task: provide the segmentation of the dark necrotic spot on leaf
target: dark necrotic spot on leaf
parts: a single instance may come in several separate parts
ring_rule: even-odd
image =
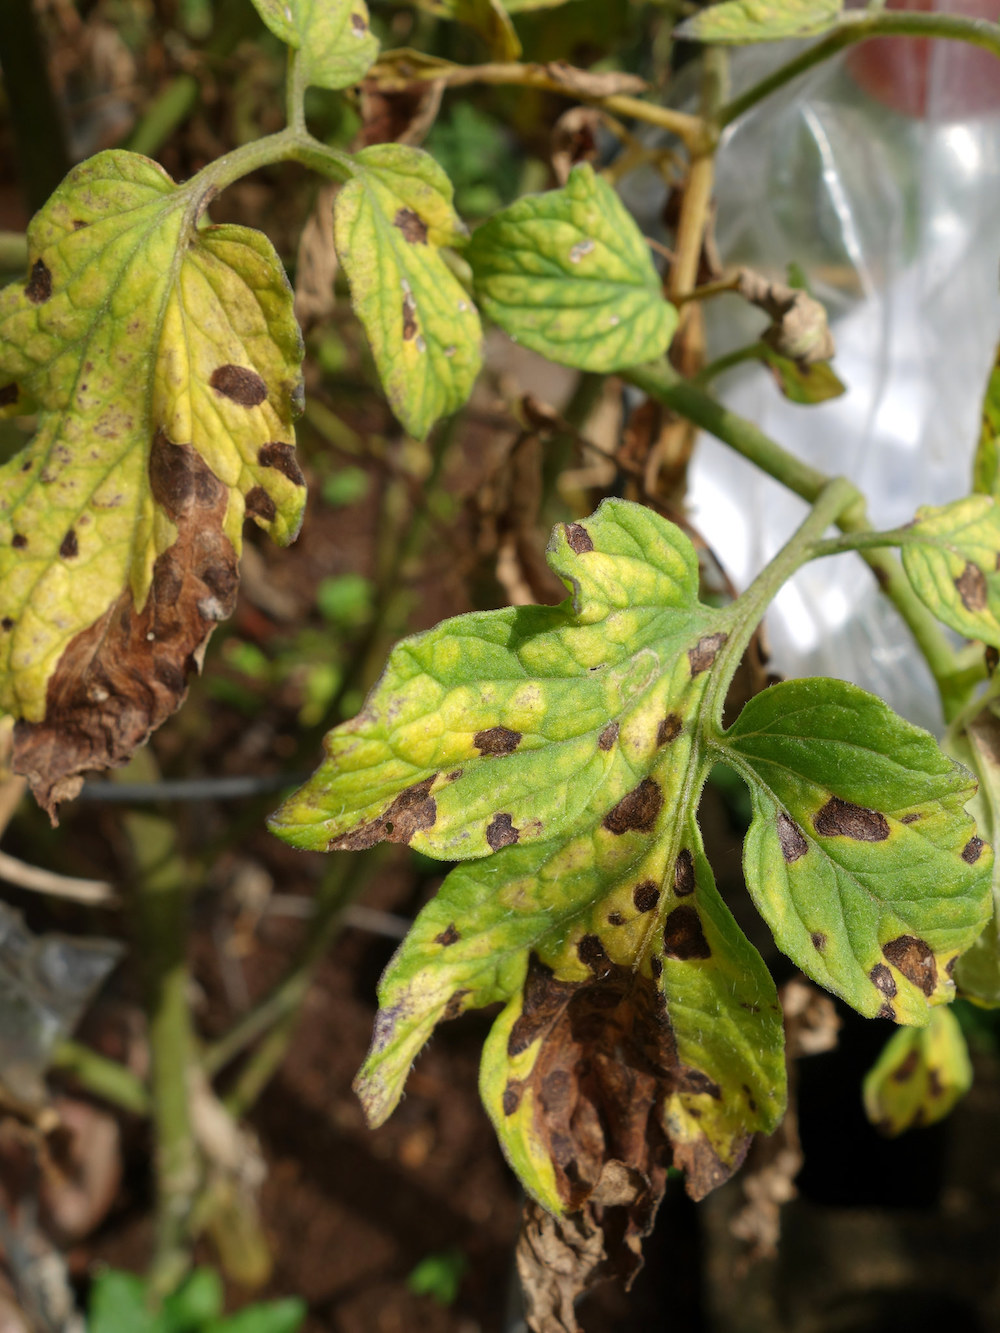
[[[59,550],[59,554],[62,558],[67,559],[77,557],[79,550],[78,540],[75,530],[71,528],[65,534],[60,544]]]
[[[52,294],[52,279],[50,271],[42,260],[38,259],[32,267],[29,280],[25,288],[25,294],[29,301],[35,304],[40,304],[49,300]]]
[[[261,405],[267,399],[267,387],[261,376],[252,369],[231,364],[226,364],[216,368],[212,373],[209,381],[210,387],[220,395],[243,407],[250,408]]]
[[[24,534],[18,533],[13,533],[11,544],[14,549],[24,549],[28,544],[28,539]]]
[[[619,734],[619,723],[615,721],[608,724],[601,732],[598,739],[598,745],[600,750],[605,751],[609,751],[613,746]]]
[[[368,31],[368,26],[363,16],[356,12],[352,12],[351,17],[351,22],[352,28],[355,34],[360,37],[365,35]]]
[[[11,383],[0,388],[0,407],[10,406],[17,401],[19,393],[18,385],[15,383]]]
[[[622,913],[615,911],[609,913],[607,918],[608,924],[617,927],[624,925],[626,921],[625,917]]]
[[[674,909],[667,917],[664,927],[664,951],[667,956],[681,960],[704,959],[711,957],[711,951],[703,932],[699,915],[693,906],[684,905]]]
[[[712,665],[719,651],[728,639],[728,635],[722,632],[718,632],[707,636],[702,637],[694,647],[688,650],[691,676],[695,677]]]
[[[427,244],[428,227],[417,213],[411,209],[403,207],[396,212],[393,222],[410,244]]]
[[[801,831],[792,819],[784,812],[779,812],[777,819],[777,831],[783,857],[786,863],[792,864],[807,853],[809,849],[808,844]]]
[[[416,316],[416,304],[411,292],[407,292],[402,303],[402,316],[403,324],[402,337],[404,341],[412,341],[416,336],[419,328]]]
[[[903,1083],[911,1078],[919,1063],[919,1054],[915,1048],[911,1048],[902,1062],[893,1072],[891,1076],[894,1082]]]
[[[225,487],[191,446],[173,444],[162,430],[158,429],[151,448],[148,469],[151,490],[156,501],[176,521],[185,516],[195,507],[205,510],[214,510],[224,497]]]
[[[887,1019],[894,1021],[896,1017],[895,1010],[891,1004],[885,1002],[877,1012],[876,1017]]]
[[[687,896],[694,892],[696,886],[693,859],[691,852],[685,848],[679,852],[674,868],[674,891],[677,896]]]
[[[505,1087],[502,1096],[502,1107],[505,1117],[514,1114],[520,1104],[523,1090],[523,1083],[518,1080],[510,1080]]]
[[[550,1116],[556,1116],[568,1107],[573,1092],[573,1079],[567,1070],[557,1068],[548,1073],[542,1080],[539,1092],[539,1099],[546,1113]],[[568,1153],[564,1150],[560,1155],[565,1160],[571,1160],[573,1151],[571,1144]]]
[[[457,990],[449,997],[442,1014],[443,1020],[451,1020],[456,1018],[463,1012],[465,999],[470,993],[469,988],[462,988]]]
[[[259,465],[272,468],[280,472],[295,485],[304,486],[306,481],[296,460],[293,445],[283,442],[271,442],[262,446],[258,452],[257,459]]]
[[[76,231],[81,230],[89,225],[87,222],[81,219],[74,219],[71,224],[75,232]]]
[[[533,952],[529,959],[529,964],[522,997],[522,1011],[513,1025],[508,1038],[508,1054],[513,1057],[528,1049],[541,1034],[546,1031],[559,1016],[578,987],[578,983],[569,983],[556,980],[551,969],[541,962]]]
[[[813,932],[810,937],[813,947],[818,951],[822,952],[826,946],[827,938],[823,932]]]
[[[816,815],[813,822],[817,833],[827,837],[842,836],[860,841],[873,842],[886,840],[890,833],[888,821],[881,813],[832,797]]]
[[[580,523],[569,523],[564,525],[566,539],[571,549],[578,554],[594,551],[594,544],[587,529]]]
[[[577,953],[580,961],[599,977],[606,976],[613,966],[599,937],[591,933],[582,937],[577,944]]]
[[[987,586],[985,577],[980,569],[974,564],[967,562],[961,575],[954,580],[954,584],[966,609],[970,612],[975,613],[983,611],[987,605]]]
[[[918,821],[923,816],[918,812],[911,812],[902,816],[900,822],[906,825],[908,825]]]
[[[487,828],[486,833],[486,839],[493,852],[518,842],[519,832],[513,825],[511,815],[507,813],[496,813]]]
[[[604,817],[602,826],[617,836],[629,831],[648,832],[652,830],[663,803],[662,793],[658,784],[651,778],[645,778],[638,786],[624,796]]]
[[[682,729],[682,721],[679,715],[675,713],[670,713],[658,722],[656,741],[658,747],[671,742],[679,735]]]
[[[461,937],[453,921],[441,932],[435,938],[435,942],[445,947],[450,946],[457,942]]]
[[[676,1084],[679,1090],[692,1093],[707,1095],[717,1100],[721,1100],[722,1094],[721,1089],[718,1084],[702,1071],[694,1068],[686,1067],[677,1075]]]
[[[263,519],[266,523],[272,521],[276,515],[276,508],[275,503],[262,486],[255,486],[247,493],[245,502],[247,514]]]
[[[658,956],[654,955],[650,959],[650,966],[653,976],[658,979],[661,975],[663,970],[663,964],[661,959]]]
[[[522,738],[522,733],[503,726],[497,726],[484,730],[478,731],[473,738],[473,743],[483,756],[500,756],[510,754],[516,749]]]
[[[363,850],[383,840],[408,844],[416,833],[432,827],[437,816],[436,803],[429,793],[436,775],[432,776],[402,791],[381,816],[331,840],[327,850]]]
[[[897,992],[896,982],[886,964],[879,963],[872,968],[869,974],[869,978],[878,990],[891,999]]]
[[[928,944],[920,938],[910,935],[903,935],[884,945],[882,951],[888,962],[894,966],[912,983],[920,988],[926,996],[930,996],[935,990],[937,983],[937,968],[933,952]]]
[[[969,864],[975,864],[979,859],[985,844],[978,836],[973,836],[965,846],[962,851],[961,856],[963,860]]]
[[[0,628],[6,632],[10,631],[13,627],[15,622],[11,617],[5,616],[0,622]]]
[[[633,901],[636,908],[639,912],[643,913],[653,910],[659,901],[660,891],[652,879],[637,884],[633,890]]]
[[[446,775],[447,781],[454,782],[463,776],[463,771],[460,767]]]
[[[928,1069],[928,1089],[931,1096],[936,1098],[942,1095],[944,1090],[937,1068],[931,1065]]]

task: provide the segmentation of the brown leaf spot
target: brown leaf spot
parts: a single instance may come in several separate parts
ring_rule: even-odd
[[[659,979],[662,974],[663,968],[662,960],[658,956],[654,955],[650,958],[650,968],[654,978]]]
[[[14,533],[11,542],[12,547],[16,549],[23,549],[27,547],[28,541],[27,537],[23,534],[19,533]]]
[[[463,771],[460,767],[459,769],[454,770],[446,775],[446,780],[449,782],[454,782],[463,776]]]
[[[416,833],[432,827],[437,817],[436,801],[429,793],[437,775],[433,775],[401,791],[382,815],[332,839],[327,850],[364,850],[383,840],[408,844]]]
[[[353,31],[356,36],[361,37],[365,36],[368,31],[368,26],[363,16],[356,12],[352,12],[350,18]]]
[[[13,404],[17,402],[19,394],[19,389],[17,383],[11,383],[0,388],[0,407],[5,407]]]
[[[611,750],[619,734],[619,722],[613,721],[603,728],[598,739],[598,743],[599,749],[606,752]]]
[[[209,380],[210,387],[220,395],[243,407],[250,408],[258,406],[266,400],[268,395],[267,387],[261,376],[252,369],[231,364],[226,364],[216,368],[212,373]]]
[[[658,748],[673,741],[680,733],[682,729],[682,721],[679,715],[675,713],[670,713],[660,720],[657,727],[656,742]]]
[[[514,1114],[520,1104],[523,1091],[523,1083],[518,1080],[511,1080],[506,1084],[502,1096],[502,1107],[505,1117]]]
[[[454,923],[449,923],[447,927],[434,938],[434,942],[446,947],[450,946],[458,942],[461,937]]]
[[[674,869],[674,893],[678,896],[686,896],[695,892],[696,884],[694,866],[692,854],[688,849],[682,849],[678,854]]]
[[[886,817],[881,813],[832,797],[814,817],[814,826],[817,833],[827,837],[842,836],[865,842],[885,841],[891,832]]]
[[[641,914],[655,909],[659,900],[660,891],[654,881],[650,879],[636,885],[633,890],[633,902],[636,908]]]
[[[644,778],[638,786],[624,796],[605,816],[602,822],[604,827],[617,836],[629,831],[650,832],[664,803],[660,786],[651,778]]]
[[[75,530],[71,528],[67,531],[62,540],[59,547],[59,556],[66,559],[75,558],[79,552],[79,546],[77,536]]]
[[[517,843],[520,832],[513,826],[511,814],[507,813],[496,813],[487,828],[486,833],[486,840],[493,851],[497,851],[507,846]]]
[[[416,337],[419,327],[416,316],[417,310],[415,301],[411,292],[405,293],[402,305],[402,318],[403,322],[402,337],[404,341],[411,341]]]
[[[982,839],[977,836],[973,836],[962,850],[961,854],[962,860],[971,865],[977,862],[985,845]]]
[[[594,551],[594,544],[587,529],[582,524],[576,523],[564,524],[564,531],[568,545],[577,555]]]
[[[988,591],[985,577],[979,567],[967,561],[961,575],[953,581],[957,591],[966,610],[973,613],[981,612],[986,608],[988,599]]]
[[[810,936],[812,945],[817,951],[822,952],[825,948],[827,941],[826,935],[822,932],[812,932]]]
[[[778,838],[784,860],[790,864],[795,862],[807,853],[809,849],[808,843],[797,825],[783,810],[777,817],[777,828]]]
[[[238,584],[238,565],[234,549],[223,532],[228,492],[192,446],[172,444],[160,431],[152,443],[148,476],[154,498],[167,512],[177,528],[176,541],[154,562],[151,588],[142,611],[137,611],[128,587],[96,623],[76,636],[65,650],[48,683],[45,719],[39,723],[18,722],[15,734],[15,768],[27,778],[39,802],[54,818],[57,804],[78,792],[84,772],[121,765],[182,702],[188,676],[199,668],[202,649],[217,621],[232,612]]]
[[[891,1075],[893,1082],[903,1083],[909,1080],[918,1067],[919,1061],[919,1054],[916,1048],[911,1048],[904,1059]]]
[[[264,444],[258,451],[257,460],[260,466],[273,468],[281,473],[295,485],[304,486],[306,481],[296,460],[293,445],[281,441]]]
[[[710,635],[702,637],[694,647],[688,650],[689,665],[692,678],[711,667],[718,653],[728,639],[728,634],[721,632],[717,632]]]
[[[886,1003],[881,1006],[875,1017],[896,1021],[896,1014],[892,1004]]]
[[[459,988],[450,996],[442,1012],[442,1019],[448,1021],[455,1019],[463,1012],[465,999],[470,993],[469,988]]]
[[[43,260],[37,259],[32,267],[29,280],[24,290],[28,300],[35,304],[40,304],[50,300],[53,291],[51,274]]]
[[[877,989],[889,998],[895,997],[897,990],[896,982],[889,969],[885,964],[879,963],[872,968],[869,974],[869,978]]]
[[[543,964],[533,952],[529,959],[529,965],[522,996],[522,1011],[512,1026],[508,1039],[508,1055],[514,1057],[528,1049],[542,1033],[548,1030],[562,1011],[569,998],[577,988],[576,983],[556,981],[552,969]]]
[[[616,927],[620,927],[626,923],[626,919],[624,915],[618,911],[614,911],[609,913],[607,918],[608,924]]]
[[[682,960],[706,959],[711,957],[711,950],[704,935],[699,915],[693,906],[684,905],[674,909],[669,914],[664,925],[664,951],[666,956]]]
[[[902,816],[900,821],[902,824],[909,825],[921,819],[922,815],[918,812],[911,812]]]
[[[510,754],[516,750],[522,738],[522,733],[503,726],[496,726],[485,730],[478,731],[473,738],[474,746],[485,756],[501,756]]]
[[[577,945],[577,953],[580,961],[598,977],[603,977],[610,972],[612,965],[603,944],[597,935],[590,934],[582,936]]]
[[[405,240],[411,244],[427,244],[428,228],[426,224],[414,210],[403,207],[397,211],[393,220],[393,224],[402,234]]]
[[[15,623],[13,619],[8,616],[4,616],[0,622],[0,627],[4,632],[8,632],[13,628]]]
[[[936,1098],[942,1095],[944,1090],[937,1068],[931,1065],[928,1069],[928,1090],[931,1096]]]
[[[912,983],[922,990],[927,997],[934,993],[937,983],[937,968],[933,952],[928,944],[920,938],[910,935],[903,935],[883,945],[882,951],[888,962],[894,966]]]
[[[247,494],[245,500],[246,511],[248,515],[260,518],[266,522],[271,522],[276,516],[276,506],[274,501],[262,486],[255,486]]]

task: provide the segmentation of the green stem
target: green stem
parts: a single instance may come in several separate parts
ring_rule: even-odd
[[[300,53],[293,48],[289,47],[287,54],[286,113],[288,127],[296,132],[306,133],[306,126],[304,105],[306,88],[303,64]]]
[[[139,1116],[150,1114],[151,1102],[148,1088],[138,1077],[118,1061],[112,1060],[75,1041],[63,1040],[54,1050],[50,1064],[51,1068],[72,1076],[88,1093],[95,1095],[123,1110]]]
[[[723,107],[717,120],[721,130],[752,107],[797,77],[852,45],[875,37],[890,36],[910,36],[962,41],[989,51],[1000,57],[1000,25],[987,20],[950,15],[883,11],[850,13],[843,15],[835,29],[825,37]]]
[[[721,356],[711,362],[692,378],[691,383],[699,388],[703,388],[719,375],[736,366],[751,361],[759,361],[765,353],[765,344],[759,341]]]

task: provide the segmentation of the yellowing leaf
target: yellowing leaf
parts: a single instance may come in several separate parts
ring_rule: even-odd
[[[199,227],[207,198],[174,185],[157,165],[137,155],[115,151],[100,154],[71,173],[30,225],[30,278],[0,293],[0,384],[15,385],[39,405],[39,431],[30,446],[0,470],[0,707],[19,718],[14,761],[48,809],[78,789],[80,772],[121,762],[177,705],[213,626],[231,611],[237,588],[242,522],[247,514],[283,544],[295,538],[301,518],[305,490],[294,456],[291,420],[300,394],[301,343],[285,273],[266,237],[242,227]]]
[[[988,496],[973,495],[939,508],[920,508],[902,546],[902,563],[915,592],[936,616],[962,634],[1000,649],[1000,502]]]
[[[708,43],[726,43],[743,44],[819,35],[835,27],[843,9],[842,0],[725,0],[721,3],[712,5],[686,20],[675,29],[676,37]]]
[[[957,735],[950,738],[949,747],[956,758],[967,765],[979,779],[979,789],[970,807],[982,836],[993,841],[1000,823],[1000,718],[997,701],[993,698]],[[984,1007],[1000,1007],[1000,864],[994,861],[992,885],[993,906],[992,915],[983,932],[959,958],[954,974],[960,995]]]
[[[353,305],[367,332],[383,386],[396,415],[413,436],[424,438],[438,417],[452,413],[466,402],[481,364],[481,327],[475,306],[441,256],[439,247],[460,237],[463,228],[452,207],[453,188],[445,173],[427,154],[409,147],[388,143],[365,149],[349,160],[353,176],[339,192],[335,210],[335,236],[338,254],[350,282]]]
[[[489,46],[497,59],[508,61],[515,60],[521,55],[521,45],[507,12],[508,6],[501,0],[422,0],[422,7],[452,19],[475,31]]]
[[[368,10],[364,0],[253,0],[254,5],[269,28],[284,42],[298,52],[304,71],[306,84],[332,89],[344,88],[360,81],[377,58],[378,42],[371,32]]]
[[[1000,500],[1000,346],[989,376],[982,408],[980,437],[974,462],[973,475],[973,488],[975,492],[992,496]]]
[[[932,1013],[928,1026],[922,1029],[902,1029],[892,1036],[864,1080],[863,1097],[866,1114],[873,1125],[888,1136],[896,1136],[909,1129],[931,1124],[944,1118],[972,1085],[973,1071],[965,1040],[956,1017],[949,1008],[939,1008]]]

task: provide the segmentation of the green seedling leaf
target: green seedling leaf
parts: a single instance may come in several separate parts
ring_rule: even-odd
[[[982,836],[994,843],[1000,820],[1000,718],[997,701],[993,700],[950,742],[951,753],[974,772],[979,781],[979,789],[970,807]],[[955,969],[955,979],[961,996],[985,1007],[1000,1007],[1000,868],[995,861],[992,881],[993,913],[983,932],[960,958]]]
[[[91,1290],[88,1318],[89,1333],[166,1333],[162,1313],[153,1313],[148,1304],[146,1283],[138,1276],[118,1270],[106,1270],[96,1277]]]
[[[198,1333],[297,1333],[304,1323],[308,1310],[305,1302],[297,1298],[287,1298],[282,1300],[256,1304],[226,1318],[210,1321]]]
[[[213,1269],[201,1268],[191,1273],[178,1290],[164,1300],[162,1310],[163,1322],[168,1333],[200,1333],[205,1324],[219,1316],[223,1307],[224,1295],[221,1276]]]
[[[944,1118],[972,1085],[973,1072],[966,1041],[955,1015],[946,1007],[932,1012],[928,1027],[901,1029],[890,1038],[877,1061],[864,1080],[863,1097],[866,1114],[873,1125],[888,1136],[894,1137],[912,1128],[929,1125]]]
[[[847,389],[827,361],[803,366],[762,344],[761,359],[771,372],[782,394],[791,401],[801,405],[815,405],[842,396]]]
[[[821,35],[837,25],[843,10],[842,0],[724,0],[689,18],[676,27],[675,36],[682,39],[721,44],[747,44]]]
[[[1000,347],[998,347],[997,356],[990,373],[983,402],[981,431],[973,468],[973,491],[1000,499]]]
[[[468,1262],[461,1250],[453,1249],[426,1256],[409,1274],[406,1285],[417,1295],[428,1295],[443,1306],[452,1306],[457,1298],[462,1278],[468,1266]]]
[[[441,256],[440,247],[461,239],[463,228],[452,207],[452,182],[428,154],[406,146],[387,144],[364,149],[350,160],[353,177],[339,192],[335,208],[335,236],[339,259],[350,281],[353,304],[366,330],[385,392],[399,420],[414,437],[423,439],[437,419],[458,409],[467,399],[481,364],[481,328],[476,308]]]
[[[23,721],[16,731],[14,762],[49,812],[78,789],[83,771],[120,764],[178,705],[213,627],[231,612],[236,596],[242,523],[249,515],[282,545],[295,539],[306,493],[294,456],[292,422],[300,396],[301,339],[292,312],[292,294],[279,260],[265,236],[242,227],[199,225],[210,197],[200,188],[179,188],[154,162],[122,150],[93,157],[70,174],[28,228],[30,277],[0,293],[0,385],[16,386],[39,404],[39,430],[30,445],[0,470],[0,708]]]
[[[1000,504],[991,497],[974,495],[942,507],[919,509],[902,548],[902,564],[916,594],[939,619],[962,634],[1000,649]]]
[[[745,842],[744,865],[748,889],[782,950],[808,975],[867,1016],[883,1016],[920,1027],[929,1021],[929,1006],[950,1000],[956,991],[950,975],[958,955],[972,943],[988,918],[992,852],[963,808],[976,792],[972,774],[945,756],[929,734],[897,717],[882,701],[850,684],[829,680],[802,680],[779,684],[750,700],[726,736],[726,760],[744,776],[751,790],[755,816]]]
[[[574,168],[565,187],[539,195],[524,197],[476,230],[467,254],[474,273],[475,289],[483,312],[519,342],[554,361],[591,372],[607,373],[660,357],[668,345],[677,323],[677,312],[662,296],[661,284],[642,235],[613,189],[586,164]]]
[[[305,84],[334,89],[349,87],[362,79],[378,56],[379,45],[370,28],[369,13],[364,0],[252,0],[268,28],[297,53],[303,70]]]

